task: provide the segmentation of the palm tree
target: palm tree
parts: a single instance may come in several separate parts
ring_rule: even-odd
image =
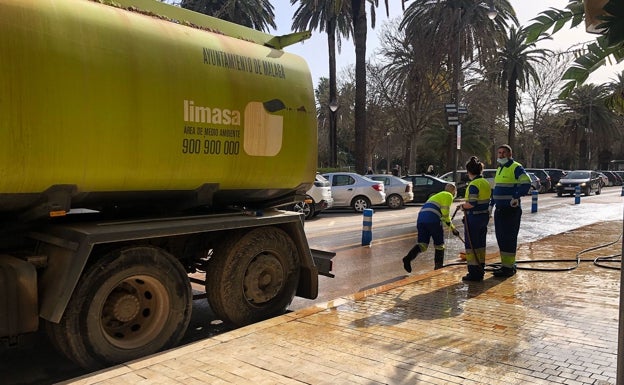
[[[261,31],[268,32],[272,29],[276,29],[275,18],[272,5],[269,0],[180,0],[181,7],[221,19],[243,25]]]
[[[567,136],[571,139],[570,147],[574,148],[576,157],[575,162],[577,167],[591,168],[592,162],[592,149],[595,153],[608,152],[612,143],[621,137],[618,118],[606,103],[609,96],[608,86],[589,84],[576,87],[563,102],[564,110],[568,117],[565,128],[572,134]]]
[[[463,82],[461,78],[462,68],[462,63],[467,62],[471,63],[475,61],[483,66],[495,57],[497,41],[504,33],[508,25],[508,20],[518,23],[514,10],[508,0],[487,1],[475,0],[415,0],[407,7],[401,25],[413,39],[422,39],[446,54],[447,58],[444,63],[453,78],[450,87],[452,100],[457,104],[461,104],[461,97],[460,92]],[[447,150],[447,159],[456,158],[454,130],[449,130]],[[488,12],[492,6],[498,14],[493,21],[489,19]],[[457,166],[455,160],[453,166],[454,170]]]
[[[603,8],[607,15],[599,17],[602,22],[597,27],[602,30],[594,43],[589,44],[565,73],[562,79],[570,81],[563,87],[560,97],[564,98],[577,86],[583,84],[592,72],[606,64],[608,58],[618,63],[624,60],[624,3],[620,0],[609,0]],[[552,35],[560,30],[566,23],[570,22],[570,28],[574,28],[584,20],[585,14],[584,0],[570,0],[564,10],[550,9],[539,14],[534,23],[527,27],[528,35],[528,42],[535,41],[542,36],[549,36],[548,31],[552,28]],[[591,0],[585,0],[585,2],[595,2]]]
[[[526,43],[526,30],[522,28],[516,30],[513,26],[509,31],[509,35],[505,37],[502,45],[498,50],[498,56],[492,73],[490,74],[503,90],[507,90],[507,110],[509,122],[508,137],[508,144],[513,148],[515,140],[515,126],[518,95],[517,89],[526,90],[532,80],[539,85],[540,80],[537,71],[533,64],[541,63],[547,60],[546,54],[551,51],[547,50],[534,48],[536,43]]]
[[[351,6],[353,29],[355,52],[355,83],[356,87],[355,92],[354,118],[355,122],[355,166],[357,172],[364,173],[370,161],[367,156],[370,152],[368,147],[369,139],[369,135],[366,120],[366,104],[367,98],[366,83],[367,79],[366,72],[366,50],[367,26],[366,4],[370,3],[371,21],[371,26],[374,30],[376,18],[375,10],[379,2],[378,0],[351,0]],[[387,14],[389,10],[388,0],[384,0]],[[402,8],[407,0],[401,0]]]
[[[337,139],[336,114],[334,108],[337,108],[336,81],[336,42],[340,50],[341,37],[349,38],[352,34],[352,27],[350,7],[351,3],[347,0],[290,0],[291,5],[299,5],[293,16],[292,31],[304,31],[312,29],[316,29],[326,32],[328,39],[329,73],[329,102],[326,106],[330,108],[329,119],[330,124],[329,131],[330,163],[331,167],[336,167],[337,163]]]

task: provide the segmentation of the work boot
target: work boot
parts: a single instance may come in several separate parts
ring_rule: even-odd
[[[495,277],[504,278],[511,277],[515,275],[516,273],[516,269],[515,267],[511,268],[503,266],[499,269],[494,271],[493,274]]]
[[[436,249],[435,251],[434,258],[434,270],[436,270],[442,268],[444,264],[444,251],[443,249],[441,250]]]
[[[477,265],[467,265],[468,270],[468,274],[466,276],[462,277],[462,281],[466,281],[477,282],[482,281],[484,276],[483,268]]]
[[[419,245],[418,244],[412,248],[405,257],[402,258],[403,264],[404,269],[409,273],[413,272],[412,271],[411,265],[411,261],[414,260],[421,250]]]

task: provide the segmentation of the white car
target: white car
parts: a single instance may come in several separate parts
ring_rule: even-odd
[[[370,179],[384,183],[384,190],[386,194],[386,205],[392,209],[398,209],[404,207],[404,203],[411,202],[414,198],[413,187],[411,182],[389,174],[375,174],[371,175],[365,175]]]
[[[330,181],[333,200],[333,207],[350,207],[356,212],[360,213],[374,205],[384,204],[386,197],[383,183],[371,180],[371,179],[356,173],[346,172],[333,172],[322,175]]]
[[[290,210],[303,213],[306,219],[310,219],[320,214],[323,210],[331,208],[333,205],[333,201],[331,187],[329,181],[321,175],[317,174],[313,185],[306,193],[305,200],[286,207]]]

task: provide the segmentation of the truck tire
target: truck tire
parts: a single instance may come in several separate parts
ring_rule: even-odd
[[[283,314],[294,297],[299,282],[299,257],[297,249],[289,235],[282,230],[275,227],[259,227],[248,232],[229,237],[214,249],[213,255],[208,262],[206,274],[206,294],[212,310],[222,321],[235,326],[243,326]]]
[[[189,323],[192,307],[192,292],[186,271],[176,259],[162,249],[146,246],[136,246],[113,251],[99,259],[85,270],[76,287],[60,323],[47,323],[46,328],[52,342],[70,359],[86,369],[93,370],[145,356],[176,345],[183,336]]]

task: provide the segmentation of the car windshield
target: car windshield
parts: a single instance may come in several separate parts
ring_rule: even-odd
[[[583,171],[573,171],[569,173],[568,173],[566,177],[566,179],[585,179],[589,178],[590,174],[589,172]]]

